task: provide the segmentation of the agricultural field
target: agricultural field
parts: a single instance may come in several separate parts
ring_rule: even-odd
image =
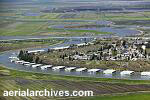
[[[98,5],[91,4],[91,9],[87,10],[90,4],[83,3],[83,4],[76,3],[72,6],[69,6],[73,4],[70,2],[68,3],[64,2],[63,4],[56,2],[51,2],[47,3],[43,2],[40,4],[38,3],[33,6],[31,1],[27,4],[29,5],[24,4],[12,3],[13,4],[6,2],[8,3],[2,3],[0,7],[1,7],[0,12],[0,36],[5,36],[26,35],[44,35],[65,36],[82,36],[91,35],[106,34],[110,34],[112,33],[92,30],[64,30],[62,29],[48,28],[54,25],[62,25],[67,21],[69,21],[65,24],[70,24],[75,25],[73,24],[86,25],[97,25],[96,21],[110,21],[114,22],[116,26],[112,26],[114,27],[122,25],[133,25],[138,26],[136,25],[145,26],[149,26],[149,20],[150,12],[148,11],[134,12],[136,11],[130,12],[123,11],[113,12],[108,12],[101,8],[95,8],[94,6],[98,7],[96,6]],[[67,9],[71,9],[72,8],[77,9],[77,11],[67,11]],[[143,5],[143,4],[139,7],[147,7],[147,9],[150,7],[144,6]],[[56,9],[54,11],[49,9],[53,9],[51,8],[52,7]],[[116,8],[112,6],[112,10],[115,10]],[[81,6],[81,8],[78,9],[78,6]],[[46,7],[40,7],[44,5]],[[140,27],[139,30],[143,30]],[[55,7],[59,7],[61,8],[55,8]],[[51,5],[51,7],[50,7],[48,6]]]
[[[27,88],[33,90],[51,89],[51,88],[55,90],[67,90],[71,91],[76,90],[91,90],[94,92],[94,96],[97,96],[88,98],[90,100],[94,98],[96,98],[94,100],[100,99],[105,100],[112,98],[117,98],[120,100],[124,100],[125,98],[129,98],[133,95],[133,98],[137,98],[137,94],[134,94],[135,93],[139,93],[139,95],[144,96],[142,97],[149,98],[148,93],[140,93],[141,90],[142,91],[148,92],[150,89],[150,81],[139,81],[121,80],[109,79],[91,78],[87,78],[67,76],[52,75],[48,75],[44,74],[27,72],[22,72],[5,68],[6,67],[0,67],[0,86],[1,86],[0,90],[0,94],[1,94],[0,98],[4,100],[10,100],[23,99],[48,99],[62,99],[75,100],[86,99],[87,97],[42,97],[3,97],[2,95],[4,90],[19,90],[17,89],[26,90]],[[123,96],[119,96],[120,93]],[[109,95],[105,97],[104,96],[104,95]],[[128,94],[131,93],[133,93],[132,94]],[[113,94],[113,96],[110,95]]]
[[[40,19],[38,20],[42,19],[49,20],[47,19],[57,20],[55,19],[60,20],[66,20],[64,19],[71,20],[106,20],[117,21],[132,20],[149,20],[150,18],[150,12],[142,12],[136,13],[138,12],[131,12],[133,13],[129,12],[125,13],[123,12],[113,13],[109,13],[105,12],[107,13],[99,12],[100,13],[96,12],[90,12],[86,11],[88,12],[72,13],[51,13],[47,14],[47,13],[40,16],[26,16],[21,18],[26,19]]]
[[[0,0],[0,40],[0,58],[0,80],[0,100],[73,100],[149,100],[150,96],[150,80],[132,80],[112,78],[97,78],[94,76],[87,77],[83,75],[83,77],[78,76],[68,76],[71,74],[62,74],[61,72],[56,75],[53,72],[49,74],[49,70],[41,71],[43,70],[29,68],[30,72],[26,72],[28,69],[24,69],[25,65],[16,65],[7,61],[7,60],[13,56],[16,56],[15,50],[22,51],[20,50],[27,51],[27,49],[35,49],[48,50],[41,53],[37,53],[33,54],[33,60],[38,59],[36,63],[45,65],[62,66],[69,67],[71,66],[79,68],[85,67],[89,69],[93,69],[96,68],[104,70],[107,69],[113,69],[118,71],[129,70],[136,72],[135,76],[141,72],[146,71],[150,71],[150,62],[148,59],[150,52],[150,48],[145,47],[145,54],[142,54],[144,51],[138,54],[146,55],[144,60],[139,59],[134,61],[125,59],[121,60],[109,60],[98,57],[94,57],[95,53],[100,54],[103,52],[110,52],[106,50],[101,50],[104,43],[107,49],[107,44],[113,44],[115,40],[120,39],[124,39],[138,37],[150,37],[150,0],[107,0],[109,1],[101,0]],[[17,96],[11,97],[3,97],[3,90],[17,90],[19,89],[24,90],[28,89],[33,90],[37,90],[52,89],[57,90],[67,90],[71,92],[74,90],[90,90],[94,92],[94,97],[43,97],[21,97]],[[75,44],[78,43],[87,42],[81,37],[95,37],[91,39],[96,40],[100,37],[101,39],[96,43],[85,46],[74,48]],[[93,59],[89,59],[85,60],[74,59],[74,55],[92,55]],[[54,51],[50,49],[48,49],[51,45],[52,47],[67,46],[72,46],[72,48]],[[39,38],[35,40],[33,39],[29,39],[30,37]],[[107,38],[108,37],[110,39],[104,39],[103,36]],[[117,52],[112,52],[111,51],[112,55]],[[124,52],[125,48],[124,46],[124,50],[119,50]],[[15,70],[15,65],[18,70]],[[137,42],[136,40],[132,42]],[[144,42],[141,43],[145,43],[148,41]],[[5,58],[7,59],[5,62]],[[29,59],[29,63],[31,59]]]
[[[132,94],[128,94],[122,95],[121,93],[121,96],[106,96],[108,97],[104,96],[100,96],[88,98],[80,98],[80,100],[86,100],[84,99],[89,100],[100,100],[98,99],[103,100],[131,100],[129,99],[134,100],[149,100],[150,96],[149,97],[149,93],[143,93],[139,94],[139,93],[134,94],[130,93]],[[72,100],[74,100],[73,98]]]
[[[0,52],[2,52],[12,50],[17,50],[18,48],[18,50],[22,49],[33,48],[39,48],[46,47],[54,45],[65,42],[63,40],[51,39],[47,39],[47,41],[42,40],[44,41],[40,40],[42,41],[39,40],[35,41],[37,40],[32,40],[24,41],[26,40],[18,41],[9,41],[5,43],[0,43]]]
[[[100,32],[92,30],[69,30],[59,29],[49,28],[50,25],[54,25],[56,23],[42,22],[4,22],[0,24],[4,27],[2,27],[0,29],[0,35],[3,36],[14,36],[18,35],[20,36],[31,35],[29,36],[34,35],[48,35],[63,36],[76,36],[90,34],[111,34],[107,32]],[[5,24],[5,26],[2,25]]]

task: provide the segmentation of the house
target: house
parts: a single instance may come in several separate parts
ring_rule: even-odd
[[[12,59],[9,61],[14,62],[17,60]]]
[[[41,53],[46,51],[44,50],[30,50],[32,51],[28,51],[28,53]]]
[[[31,63],[27,64],[23,64],[26,66],[29,66],[36,65],[36,63]]]
[[[79,55],[75,55],[74,54],[73,59],[78,60],[89,60],[90,58],[90,56],[85,55],[81,56]]]
[[[31,68],[36,68],[42,66],[42,64],[36,64],[31,66],[33,67]]]
[[[66,70],[64,71],[70,72],[75,70],[77,68],[75,67],[69,67],[64,69]]]
[[[10,61],[13,62],[20,60],[19,59],[19,58],[15,56],[13,57],[9,57]]]
[[[77,47],[88,45],[85,43],[81,43],[76,45],[79,46]]]
[[[88,69],[88,71],[86,72],[91,73],[96,73],[101,71],[101,69]]]
[[[121,74],[119,75],[130,75],[134,74],[134,71],[123,71],[119,73]]]
[[[13,56],[15,57],[9,57],[9,59],[18,59],[20,58]]]
[[[21,64],[25,65],[26,64],[30,64],[30,62],[25,62],[25,61]]]
[[[52,70],[56,71],[60,71],[66,68],[64,67],[66,66],[54,66],[56,67],[52,67]]]
[[[87,68],[80,68],[76,69],[76,72],[83,72],[87,71]]]
[[[22,60],[18,60],[14,62],[17,64],[23,64],[25,62]]]
[[[55,50],[60,50],[67,49],[71,46],[66,46],[64,47],[58,47],[52,48]]]
[[[106,74],[112,74],[116,73],[116,70],[110,69],[106,69],[108,70],[104,70],[103,73]]]
[[[52,65],[43,65],[45,66],[41,66],[42,71],[43,70],[52,68]]]
[[[150,72],[141,72],[141,75],[144,76],[150,76]]]
[[[9,61],[14,62],[15,62],[19,60],[20,59],[12,59]]]

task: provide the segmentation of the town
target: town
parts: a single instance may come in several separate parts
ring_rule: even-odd
[[[144,61],[147,60],[147,62],[150,58],[150,54],[148,51],[147,53],[147,48],[149,48],[150,43],[148,41],[142,40],[138,40],[138,39],[130,41],[124,40],[120,40],[118,39],[112,42],[113,43],[105,42],[101,43],[97,40],[92,44],[89,45],[96,45],[100,43],[101,45],[97,49],[89,50],[88,51],[84,53],[81,51],[82,52],[77,51],[73,51],[74,53],[67,55],[62,55],[59,57],[63,59],[76,60],[104,60],[108,61],[110,60],[115,61],[119,61],[123,60],[128,61],[135,61],[140,60]],[[88,43],[87,44],[79,45],[81,46],[77,45],[72,46],[69,48],[76,48],[80,47],[89,46]]]

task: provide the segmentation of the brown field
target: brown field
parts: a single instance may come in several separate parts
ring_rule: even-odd
[[[111,82],[107,81],[107,82],[84,80],[84,78],[81,80],[77,80],[73,78],[71,79],[66,77],[66,78],[62,76],[63,77],[58,76],[48,75],[32,73],[22,72],[11,70],[10,70],[0,67],[0,99],[3,100],[19,100],[23,99],[26,100],[30,100],[34,99],[38,100],[43,99],[41,100],[53,99],[51,98],[59,99],[70,98],[68,97],[3,97],[2,95],[4,90],[19,90],[17,89],[26,90],[26,89],[33,90],[43,90],[45,89],[50,90],[51,88],[55,90],[67,90],[71,92],[74,90],[78,90],[76,91],[82,90],[86,91],[87,90],[91,90],[94,92],[94,96],[107,94],[111,94],[126,93],[133,92],[133,93],[141,91],[150,91],[150,84],[130,84],[115,82]],[[75,98],[74,96],[73,98]]]

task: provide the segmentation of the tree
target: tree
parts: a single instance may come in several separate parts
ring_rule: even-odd
[[[112,51],[112,55],[115,56],[117,55],[117,50],[115,49],[113,50]]]
[[[19,53],[18,57],[21,59],[23,59],[24,53],[22,49]]]
[[[69,60],[72,61],[73,60],[71,56],[69,56]]]
[[[126,43],[125,39],[124,41],[123,39],[122,46],[125,47]]]
[[[48,49],[47,53],[48,51],[48,53],[52,51],[49,49]]]
[[[35,62],[36,63],[40,62],[39,61],[39,57],[36,57]]]

